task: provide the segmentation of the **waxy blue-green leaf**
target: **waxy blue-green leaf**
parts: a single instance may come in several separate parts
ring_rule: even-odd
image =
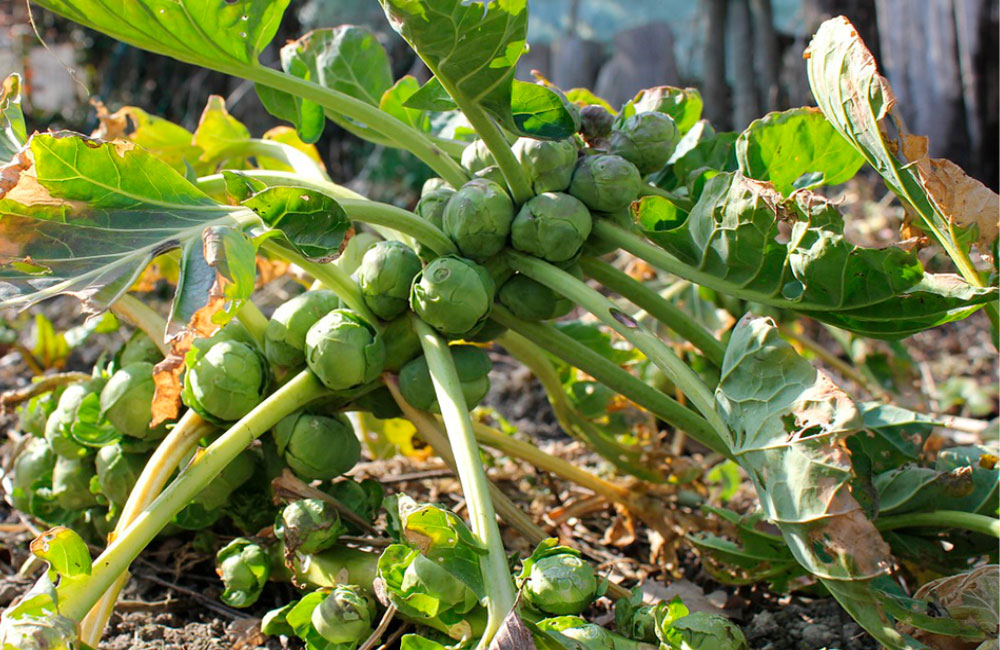
[[[862,454],[869,462],[869,473],[880,474],[908,463],[916,463],[921,459],[923,443],[931,431],[941,423],[929,416],[892,405],[873,403],[865,403],[863,407],[864,430],[847,441],[848,446],[856,462]]]
[[[106,2],[102,0],[39,0],[39,4],[74,21],[137,47],[169,56],[190,63],[235,74],[258,65],[258,56],[275,35],[289,0],[130,0],[126,2]]]
[[[919,220],[918,225],[940,242],[954,259],[968,249],[967,234],[974,230],[978,236],[980,252],[986,253],[995,245],[1000,227],[1000,198],[982,183],[970,177],[951,161],[929,158],[927,137],[910,135],[894,112],[896,100],[886,79],[879,74],[874,58],[851,23],[843,16],[825,21],[807,48],[808,74],[811,88],[819,108],[841,135],[855,147],[883,178],[888,186]]]
[[[16,74],[11,74],[5,79],[0,87],[0,165],[10,162],[24,145],[27,139],[26,128],[23,113],[21,109],[21,76]]]
[[[312,190],[290,187],[278,186],[265,189],[243,201],[242,205],[252,210],[271,228],[280,229],[295,249],[308,258],[319,261],[328,261],[337,257],[351,224],[344,209],[332,198],[325,194]]]
[[[844,183],[855,175],[864,163],[864,159],[836,130],[817,108],[803,107],[772,113],[752,122],[736,141],[736,153],[740,171],[749,178],[770,181],[782,195],[788,196],[795,190]]]
[[[956,499],[949,505],[949,509],[960,510],[995,517],[1000,509],[1000,467],[998,467],[998,452],[996,447],[974,446],[960,446],[941,450],[935,463],[935,469],[952,472],[958,470],[970,472],[973,485],[972,491],[967,495]]]
[[[708,181],[699,200],[687,215],[670,200],[659,196],[645,196],[632,207],[638,222],[647,237],[674,255],[687,268],[676,271],[698,284],[748,300],[793,309],[850,330],[884,338],[898,338],[969,314],[982,304],[994,299],[997,290],[974,288],[955,277],[926,274],[915,255],[898,248],[868,249],[852,245],[843,235],[844,221],[831,202],[805,191],[786,199],[769,183],[750,179],[737,172],[720,174]]]
[[[754,484],[765,515],[776,524],[797,561],[823,582],[846,610],[874,637],[889,648],[906,648],[908,641],[899,635],[876,601],[871,582],[889,571],[890,550],[851,493],[852,467],[843,441],[864,425],[859,410],[851,399],[783,340],[772,321],[747,315],[735,327],[726,351],[716,398],[718,409],[731,431],[727,444]]]
[[[891,470],[873,477],[873,483],[879,494],[879,515],[884,516],[922,510],[957,510],[955,506],[958,500],[971,494],[974,490],[971,470],[956,469],[951,471],[941,471],[930,468],[910,465]]]
[[[17,172],[17,182],[0,197],[0,306],[25,306],[62,292],[78,296],[93,310],[102,310],[124,293],[154,257],[202,237],[202,232],[211,225],[237,225],[239,220],[260,223],[249,211],[218,204],[166,164],[140,148],[126,141],[98,142],[69,132],[36,134],[29,141],[30,166],[7,168],[8,173]],[[202,305],[208,300],[207,294],[202,294]]]

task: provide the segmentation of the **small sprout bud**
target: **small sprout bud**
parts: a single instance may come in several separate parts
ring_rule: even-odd
[[[152,433],[149,427],[152,416],[151,406],[155,388],[153,377],[153,365],[145,360],[124,366],[112,375],[101,392],[100,403],[102,413],[115,428],[123,434],[138,438],[145,438]]]
[[[326,387],[335,391],[349,389],[374,380],[383,370],[385,351],[382,337],[374,327],[354,312],[342,309],[337,309],[329,313],[313,325],[307,332],[305,349],[307,365]]]
[[[271,561],[269,554],[263,547],[245,538],[236,538],[217,553],[217,566],[216,571],[225,585],[225,590],[220,598],[227,605],[239,608],[247,607],[255,603],[260,595],[270,575]]]
[[[547,192],[562,192],[569,186],[578,155],[578,149],[575,141],[571,139],[556,141],[537,140],[532,138],[522,137],[517,140],[512,148],[536,194]]]
[[[265,330],[264,341],[265,355],[269,362],[280,367],[291,368],[301,366],[305,361],[304,349],[306,333],[313,324],[329,312],[337,308],[339,304],[339,298],[332,291],[322,290],[313,290],[301,294],[287,301],[275,310]]]
[[[578,614],[585,610],[599,593],[601,585],[592,566],[583,560],[578,550],[558,545],[555,539],[549,539],[541,543],[529,559],[524,561],[518,580],[521,585],[523,595],[527,602],[542,612],[555,615]]]
[[[695,612],[658,627],[657,632],[663,650],[749,650],[749,645],[742,631],[724,616],[702,612]]]
[[[96,473],[101,492],[111,503],[124,504],[145,464],[145,458],[140,454],[126,454],[118,443],[100,448],[95,457]]]
[[[494,282],[485,268],[467,259],[455,256],[443,256],[434,260],[417,275],[411,288],[410,303],[411,309],[423,320],[444,335],[458,337],[469,334],[484,322],[491,310],[495,288]]]
[[[442,186],[431,191],[423,193],[415,208],[415,213],[438,228],[443,228],[443,221],[445,208],[448,202],[455,193],[453,188],[446,186]]]
[[[313,611],[311,617],[312,626],[326,641],[336,644],[344,644],[351,648],[368,638],[372,631],[372,623],[375,617],[375,603],[357,587],[348,585],[337,585]]]
[[[421,346],[413,327],[412,322],[408,314],[404,314],[387,323],[383,328],[382,336],[385,347],[385,371],[396,372],[407,362],[421,353]]]
[[[524,204],[514,220],[511,229],[511,244],[517,249],[552,262],[563,262],[569,260],[579,252],[580,248],[589,236],[592,228],[592,218],[588,209],[581,201],[568,194],[551,192],[537,195]]]
[[[613,212],[623,209],[638,197],[642,182],[641,176],[634,165],[622,157],[608,154],[583,156],[578,162],[568,192],[580,200],[592,210],[604,212]]]
[[[564,316],[572,310],[574,305],[571,301],[553,291],[546,286],[524,275],[517,274],[505,283],[498,292],[498,301],[519,318],[530,321],[548,320]]]
[[[499,165],[491,165],[475,172],[474,177],[491,181],[503,188],[507,188],[507,182]]]
[[[274,437],[278,452],[296,475],[304,481],[333,479],[353,468],[360,458],[361,450],[360,443],[349,420],[343,414],[330,417],[299,412],[285,417],[274,428]]]
[[[286,506],[278,516],[274,528],[275,535],[284,542],[287,553],[313,554],[332,547],[346,531],[335,508],[327,502],[317,499],[301,499]]]
[[[631,116],[615,127],[610,137],[609,152],[620,156],[633,163],[639,171],[644,176],[662,168],[673,153],[680,139],[680,134],[673,119],[664,113],[658,112],[642,112]]]
[[[72,426],[77,422],[80,409],[85,400],[99,400],[100,392],[104,384],[103,380],[93,379],[68,386],[61,395],[56,407],[46,421],[44,436],[55,453],[62,457],[71,458],[79,458],[90,454],[92,450],[76,442],[71,435]]]
[[[95,496],[90,490],[91,479],[95,474],[94,464],[92,458],[68,458],[60,456],[56,459],[52,473],[52,495],[61,508],[72,512],[79,511],[98,504]]]
[[[504,247],[514,215],[514,208],[510,197],[501,185],[488,179],[478,178],[466,183],[451,197],[445,208],[443,220],[443,230],[455,243],[464,256],[477,260],[484,260],[499,252]]]
[[[488,375],[493,366],[487,352],[480,347],[469,345],[451,345],[450,349],[466,403],[469,408],[476,406],[488,393],[490,385]],[[399,373],[399,387],[401,393],[408,403],[419,409],[440,412],[439,406],[425,356],[420,356],[406,364]]]
[[[119,359],[119,364],[121,368],[137,362],[147,362],[154,365],[163,359],[163,355],[155,342],[141,330],[137,330],[126,343],[121,352]]]
[[[581,127],[580,132],[586,142],[592,145],[609,136],[614,122],[614,116],[606,109],[602,106],[597,104],[591,104],[582,108],[580,112],[581,116]]]
[[[576,648],[580,650],[615,650],[616,646],[615,639],[609,631],[578,616],[559,616],[545,619],[537,623],[538,628],[543,632],[558,639],[561,643],[560,647]]]
[[[57,456],[44,438],[31,437],[14,462],[12,482],[10,493],[11,500],[15,508],[21,511],[34,514],[32,504],[36,497],[36,491],[42,488],[50,487]]]
[[[484,142],[480,139],[476,139],[464,148],[461,158],[461,165],[472,174],[489,166],[496,164],[496,160]]]
[[[264,398],[269,378],[269,370],[262,354],[254,347],[245,343],[224,339],[213,343],[206,350],[195,348],[188,353],[183,395],[185,404],[207,419],[214,422],[230,422],[238,420],[255,408]]]
[[[403,243],[398,241],[380,241],[369,247],[365,253],[357,273],[357,277],[365,303],[373,313],[383,320],[390,320],[400,315],[407,309],[410,286],[414,277],[423,267],[416,253]]]

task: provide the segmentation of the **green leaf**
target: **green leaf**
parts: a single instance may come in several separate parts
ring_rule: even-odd
[[[864,431],[850,438],[847,443],[854,459],[863,454],[869,461],[871,465],[869,472],[880,474],[908,463],[916,463],[921,459],[924,440],[940,422],[931,417],[892,405],[873,403],[863,404]]]
[[[219,205],[162,161],[138,147],[123,141],[100,143],[68,132],[36,134],[29,140],[30,167],[21,169],[16,184],[0,196],[0,238],[7,243],[0,268],[0,306],[28,305],[51,296],[64,293],[82,298],[92,310],[102,310],[125,292],[154,257],[190,241],[200,239],[203,230],[210,225],[237,225],[237,218],[258,222],[247,210]],[[26,261],[39,271],[24,271],[15,262]],[[204,293],[202,305],[209,300]]]
[[[183,175],[189,167],[201,166],[199,161],[203,153],[202,149],[194,143],[194,134],[185,128],[170,121],[148,113],[142,109],[134,106],[124,106],[113,114],[109,114],[99,106],[98,111],[100,126],[95,135],[102,140],[122,138],[127,139],[137,144],[171,166],[174,170]]]
[[[405,105],[410,108],[428,111],[442,111],[455,110],[457,106],[454,101],[445,89],[438,78],[435,76],[422,86],[406,100]]]
[[[65,579],[71,579],[83,576],[90,575],[92,560],[85,541],[74,531],[68,528],[60,526],[50,529],[31,542],[31,553],[50,564],[50,572],[54,572]]]
[[[956,499],[970,495],[974,489],[971,471],[964,471],[960,469],[953,471],[943,471],[911,465],[891,470],[875,476],[873,482],[879,494],[879,516],[934,509],[955,510],[952,503]]]
[[[214,165],[225,161],[232,156],[231,151],[239,148],[250,139],[250,133],[246,126],[230,115],[226,109],[224,97],[216,95],[210,95],[200,118],[198,126],[193,135],[193,144],[202,150],[200,161],[209,166],[210,171],[214,171]],[[230,164],[229,167],[239,166]]]
[[[736,140],[736,153],[740,170],[745,176],[759,180],[770,180],[782,195],[787,196],[797,189],[810,189],[824,185],[837,185],[851,179],[864,163],[864,159],[835,129],[817,108],[804,107],[769,114],[753,122]]]
[[[637,112],[645,112],[656,111],[665,113],[673,118],[680,133],[685,134],[690,131],[701,118],[703,106],[702,98],[699,91],[694,88],[681,88],[670,86],[659,86],[640,91],[623,109],[623,114],[628,117]]]
[[[1000,469],[997,465],[997,449],[983,446],[960,446],[942,450],[935,462],[935,468],[942,471],[952,472],[959,471],[971,473],[973,488],[968,495],[956,499],[948,505],[948,509],[959,510],[996,517],[1000,508]]]
[[[696,181],[706,170],[723,171],[733,171],[737,169],[734,147],[737,134],[730,132],[717,133],[707,120],[699,120],[682,138],[667,164],[655,179],[655,184],[666,189],[686,188],[690,191],[695,188]],[[700,191],[696,191],[691,194],[696,198]]]
[[[100,393],[95,391],[88,394],[82,401],[76,413],[76,418],[69,427],[69,435],[75,442],[88,447],[101,447],[116,443],[121,440],[122,434],[115,429],[113,425],[102,416],[100,402]]]
[[[17,153],[24,145],[27,140],[27,136],[23,113],[21,109],[21,77],[17,74],[11,74],[4,81],[0,90],[0,163],[6,163],[13,160]]]
[[[249,67],[257,67],[259,54],[274,37],[289,0],[139,0],[117,3],[108,3],[101,0],[41,0],[39,4],[72,20],[140,48],[169,56],[190,63],[235,74]]]
[[[567,99],[579,107],[584,107],[588,105],[597,105],[602,107],[609,111],[612,115],[616,115],[617,111],[605,100],[586,88],[575,88],[568,90],[565,94]]]
[[[874,58],[848,20],[843,16],[825,21],[814,37],[807,51],[809,82],[818,106],[837,131],[858,150],[909,210],[922,220],[922,228],[933,231],[934,236],[954,252],[968,249],[963,231],[971,231],[978,233],[980,252],[988,254],[997,240],[1000,223],[997,206],[1000,198],[980,182],[968,176],[953,162],[928,157],[928,138],[909,134],[894,111],[896,100],[886,79],[878,74]]]
[[[543,85],[514,80],[510,110],[515,128],[517,132],[541,139],[560,139],[570,137],[580,129],[580,117],[578,109],[559,91]]]
[[[318,261],[328,261],[337,257],[351,223],[345,211],[334,199],[323,193],[306,189],[279,186],[266,188],[241,203],[251,209],[269,226],[281,230],[295,249],[305,256]]]
[[[624,365],[639,359],[638,354],[631,348],[614,347],[612,336],[598,325],[593,323],[587,323],[580,321],[561,321],[553,324],[557,329],[607,359],[618,365]]]
[[[644,235],[670,252],[687,268],[675,271],[700,285],[752,301],[795,310],[846,329],[884,338],[895,338],[967,315],[978,306],[995,298],[996,289],[977,289],[952,276],[927,275],[915,255],[898,248],[868,249],[852,245],[843,235],[844,221],[832,203],[805,190],[786,200],[768,183],[747,178],[739,173],[723,173],[709,180],[687,218],[669,199],[658,196],[645,196],[632,207]]]
[[[400,79],[391,87],[384,92],[380,100],[379,108],[383,111],[423,132],[430,131],[430,119],[426,110],[418,107],[411,107],[408,102],[420,89],[419,81],[411,75],[406,75]]]
[[[888,573],[890,562],[889,548],[851,493],[852,468],[842,441],[859,430],[863,423],[857,406],[832,381],[795,352],[769,320],[746,315],[734,329],[726,351],[716,398],[718,410],[731,430],[727,443],[735,458],[752,479],[765,515],[777,525],[797,561],[825,584],[845,609],[874,637],[889,648],[904,648],[906,642],[895,630],[873,595],[871,580]]]

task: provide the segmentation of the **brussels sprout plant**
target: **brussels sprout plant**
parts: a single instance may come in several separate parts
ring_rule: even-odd
[[[12,505],[49,528],[30,548],[50,570],[0,617],[0,647],[96,648],[134,560],[155,538],[187,528],[215,551],[223,602],[237,608],[277,599],[270,582],[292,582],[297,597],[266,614],[261,628],[321,650],[372,648],[392,625],[406,650],[509,647],[511,635],[531,636],[537,648],[747,648],[741,630],[721,616],[682,613],[677,603],[643,603],[577,550],[553,539],[487,476],[491,450],[589,490],[585,503],[612,503],[624,522],[675,537],[695,505],[716,523],[684,526],[706,572],[727,585],[768,581],[778,592],[799,584],[828,593],[879,643],[894,650],[922,648],[929,635],[995,643],[995,628],[909,592],[914,580],[983,569],[1000,536],[995,448],[928,443],[929,430],[955,421],[893,405],[874,363],[859,371],[801,333],[813,321],[850,354],[870,338],[894,341],[983,311],[998,336],[996,195],[947,161],[928,159],[922,139],[904,132],[888,83],[847,19],[826,21],[811,42],[806,63],[816,105],[767,115],[739,133],[718,132],[702,115],[698,91],[663,86],[614,107],[588,91],[520,81],[513,73],[528,40],[526,0],[380,0],[388,21],[433,75],[422,87],[412,75],[394,81],[387,53],[367,29],[350,25],[318,30],[281,48],[280,70],[262,64],[287,1],[37,0],[37,4],[129,45],[243,79],[283,128],[257,139],[213,97],[194,133],[133,106],[105,116],[96,135],[27,131],[17,74],[0,87],[0,307],[25,307],[61,293],[80,297],[92,314],[109,310],[136,333],[87,373],[56,373],[3,397],[20,412],[2,482]],[[490,425],[486,399],[496,356],[525,367],[542,384],[560,429],[605,462],[599,475]],[[349,134],[408,154],[426,181],[414,206],[372,201],[330,178],[315,146],[329,119]],[[926,249],[867,248],[847,240],[840,206],[826,187],[850,181],[866,162],[885,180]],[[464,516],[359,475],[396,449],[414,456],[435,453],[460,482]],[[743,516],[716,505],[744,477],[760,499],[760,511]],[[174,291],[170,308],[139,298],[151,263],[172,272],[149,273]],[[856,401],[807,358],[816,355],[877,400]],[[589,621],[605,595],[617,601],[616,632]],[[515,576],[508,552],[536,546]],[[529,543],[506,547],[498,520]],[[274,310],[257,296],[289,297]],[[700,462],[677,456],[687,444]],[[105,548],[92,559],[87,541]]]

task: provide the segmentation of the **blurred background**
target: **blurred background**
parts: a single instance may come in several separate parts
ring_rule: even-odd
[[[535,70],[562,88],[587,86],[616,106],[642,88],[663,84],[699,87],[704,98],[706,116],[720,129],[741,130],[753,119],[769,111],[812,103],[802,54],[814,30],[828,17],[844,14],[854,23],[892,84],[910,131],[930,136],[932,155],[950,158],[993,188],[998,186],[998,19],[1000,0],[531,0],[530,51],[522,59],[518,76],[529,80]],[[98,124],[89,99],[100,99],[113,110],[130,103],[193,129],[209,94],[224,95],[230,112],[259,136],[276,122],[262,108],[249,83],[141,51],[79,27],[33,5],[32,10],[44,47],[30,25],[25,0],[0,2],[0,73],[21,72],[26,80],[29,129],[66,128],[88,133]],[[319,147],[334,177],[382,198],[405,204],[425,172],[400,152],[378,150],[329,125]],[[280,45],[311,29],[345,23],[363,23],[375,30],[391,54],[397,76],[410,72],[423,79],[428,74],[387,25],[377,0],[292,0],[280,30],[261,60],[276,67]]]

